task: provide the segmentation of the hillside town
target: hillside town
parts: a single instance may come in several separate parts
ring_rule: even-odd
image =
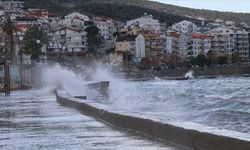
[[[245,23],[237,24],[232,21],[217,19],[212,22],[207,21],[203,18],[196,18],[195,22],[184,20],[176,23],[168,27],[166,22],[161,22],[145,12],[141,17],[125,22],[120,22],[104,16],[89,16],[76,12],[72,12],[64,16],[58,16],[46,10],[37,8],[32,8],[24,9],[24,1],[1,1],[0,19],[1,17],[0,40],[0,64],[8,63],[12,65],[13,79],[20,80],[19,74],[25,74],[25,69],[21,70],[19,66],[28,66],[32,64],[50,62],[56,62],[71,66],[76,66],[90,60],[94,60],[107,63],[111,65],[120,64],[125,64],[126,67],[141,69],[147,69],[161,67],[173,69],[183,67],[189,68],[194,67],[213,67],[231,64],[238,64],[250,61],[250,27]],[[115,68],[119,71],[124,69],[119,66]],[[0,73],[3,74],[2,68]]]
[[[0,0],[0,150],[79,150],[218,150],[250,150],[250,9],[244,10],[250,3],[244,0],[200,0],[28,0]],[[202,6],[210,4],[209,8]]]
[[[11,57],[14,64],[27,64],[31,63],[31,57],[29,53],[21,53],[25,47],[25,34],[33,26],[38,26],[45,34],[46,40],[36,39],[36,43],[40,49],[39,58],[39,62],[47,61],[62,55],[67,56],[81,57],[90,52],[101,56],[112,53],[110,58],[114,59],[130,61],[134,64],[140,64],[142,61],[151,64],[164,64],[192,62],[197,57],[201,55],[206,57],[212,63],[218,63],[223,64],[249,61],[249,49],[250,37],[248,25],[244,23],[237,25],[232,21],[225,21],[221,19],[217,19],[213,22],[208,22],[201,17],[198,23],[185,20],[176,23],[171,26],[166,26],[166,22],[161,22],[149,14],[145,13],[141,17],[125,22],[119,22],[106,17],[92,16],[87,16],[77,12],[73,12],[65,16],[57,16],[45,10],[36,8],[31,8],[24,10],[24,3],[20,1],[3,1],[1,4],[2,10],[0,11],[2,24],[4,24],[9,17],[13,25],[13,49],[11,55],[16,55]],[[2,25],[0,43],[2,53],[7,50],[10,43],[9,37]],[[97,35],[93,32],[97,29]]]

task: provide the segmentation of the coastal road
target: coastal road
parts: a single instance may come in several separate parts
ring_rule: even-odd
[[[168,143],[164,143],[145,137],[130,133],[126,131],[115,129],[84,115],[73,109],[60,106],[56,101],[56,97],[52,93],[50,94],[45,90],[38,90],[36,91],[22,91],[14,92],[11,96],[7,98],[0,94],[0,149],[8,150],[9,149],[23,149],[27,150],[32,149],[51,149],[55,150],[70,149],[105,150],[105,149],[120,150],[120,149],[139,150],[170,150],[181,149]]]

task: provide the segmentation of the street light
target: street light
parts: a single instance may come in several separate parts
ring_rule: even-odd
[[[18,37],[19,41],[19,49],[20,61],[20,65],[19,69],[20,73],[20,83],[22,88],[23,86],[23,80],[22,73],[23,75],[22,68],[23,60],[22,56],[23,52],[22,49],[22,42],[24,38],[22,37],[24,36],[20,36]]]
[[[41,42],[38,38],[36,41],[36,48],[39,53],[40,51],[40,49],[39,51],[38,46]],[[38,54],[38,61],[40,61],[39,56]]]
[[[18,38],[20,42],[19,45],[20,43],[19,47],[20,51],[19,49],[20,55],[20,65],[22,65],[22,49],[21,44],[24,38],[22,37],[24,36],[21,36]]]
[[[36,39],[36,43],[39,44],[42,42],[38,39],[37,41]]]

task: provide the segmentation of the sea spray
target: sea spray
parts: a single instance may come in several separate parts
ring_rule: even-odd
[[[87,94],[85,92],[85,88],[84,83],[85,83],[83,74],[79,74],[79,75],[68,69],[59,65],[60,64],[54,64],[56,65],[48,66],[43,68],[41,77],[43,82],[43,87],[48,89],[49,90],[63,89],[70,93],[72,95],[76,95],[78,96]]]
[[[194,78],[193,74],[195,73],[193,72],[195,71],[191,70],[189,71],[185,74],[185,78],[193,79]]]

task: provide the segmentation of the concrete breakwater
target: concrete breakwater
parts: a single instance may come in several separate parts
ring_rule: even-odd
[[[65,106],[74,108],[83,113],[103,121],[110,124],[121,128],[128,129],[145,134],[167,141],[182,145],[191,149],[200,150],[234,150],[238,149],[245,150],[250,150],[250,142],[248,141],[226,136],[218,135],[206,132],[202,132],[177,126],[172,124],[165,123],[158,121],[130,115],[126,115],[126,113],[118,112],[110,110],[108,107],[104,107],[97,105],[93,102],[72,97],[64,91],[57,91],[57,101],[61,104]]]

